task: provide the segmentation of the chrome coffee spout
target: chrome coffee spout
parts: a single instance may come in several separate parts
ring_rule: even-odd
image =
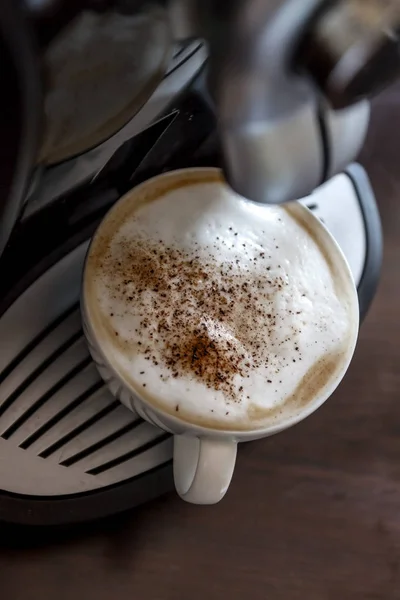
[[[324,163],[318,120],[318,101],[311,82],[291,68],[291,62],[302,33],[320,2],[316,0],[292,0],[288,2],[236,2],[231,8],[228,27],[224,28],[224,35],[212,36],[210,42],[210,87],[216,103],[221,140],[225,159],[226,177],[234,189],[250,199],[265,203],[278,203],[304,195],[321,183]]]
[[[292,200],[308,194],[324,181],[340,170],[355,158],[365,138],[369,119],[369,104],[364,100],[400,71],[400,61],[398,49],[399,0],[230,0],[194,0],[190,2],[174,2],[175,8],[184,5],[185,11],[180,13],[183,30],[194,23],[208,42],[210,54],[210,90],[215,102],[227,178],[232,187],[241,194],[258,202],[274,204]]]

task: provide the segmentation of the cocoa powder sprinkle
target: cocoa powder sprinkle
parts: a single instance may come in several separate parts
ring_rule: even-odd
[[[244,390],[237,378],[247,378],[252,369],[263,366],[271,370],[271,375],[276,372],[277,364],[269,364],[265,351],[266,343],[272,349],[277,344],[275,315],[271,312],[281,289],[287,285],[281,277],[275,277],[264,267],[254,262],[254,271],[250,274],[237,255],[226,264],[218,263],[218,255],[203,260],[195,253],[144,239],[133,239],[121,237],[111,250],[106,250],[102,260],[103,277],[113,302],[117,300],[122,308],[120,317],[135,314],[139,324],[135,323],[134,338],[119,339],[131,342],[132,346],[154,364],[167,368],[167,376],[174,378],[188,376],[193,377],[212,389],[222,391],[227,400],[239,402]],[[259,257],[264,258],[265,252],[260,252]]]

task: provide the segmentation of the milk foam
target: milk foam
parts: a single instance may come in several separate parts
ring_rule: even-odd
[[[306,230],[285,208],[256,205],[238,196],[221,183],[213,182],[177,188],[156,200],[141,205],[117,227],[105,246],[92,271],[96,301],[106,341],[105,351],[117,368],[144,397],[179,417],[203,424],[241,428],[259,426],[284,415],[296,395],[301,393],[301,384],[308,381],[315,386],[315,394],[308,391],[306,401],[311,401],[320,390],[321,377],[328,382],[347,350],[352,314],[348,290],[338,284],[319,246]]]

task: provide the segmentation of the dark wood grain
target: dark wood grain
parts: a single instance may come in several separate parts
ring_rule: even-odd
[[[242,448],[231,488],[223,502],[213,507],[193,507],[170,495],[131,513],[67,535],[54,536],[41,541],[42,532],[35,532],[37,543],[28,542],[21,532],[9,533],[0,552],[0,596],[5,599],[30,600],[41,598],[63,600],[131,600],[242,599],[263,600],[331,600],[335,599],[392,600],[400,597],[400,122],[400,85],[385,93],[375,104],[370,134],[362,159],[370,174],[380,205],[386,242],[382,280],[378,296],[361,332],[357,352],[346,379],[330,401],[314,415],[293,429],[277,436]]]

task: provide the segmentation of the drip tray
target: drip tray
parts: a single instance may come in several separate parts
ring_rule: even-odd
[[[148,424],[113,398],[100,379],[88,352],[81,327],[79,305],[81,273],[88,242],[85,241],[51,267],[21,294],[0,319],[0,338],[2,342],[0,361],[0,520],[34,524],[58,524],[93,519],[127,509],[172,489],[172,439],[170,435]],[[381,246],[379,222],[373,197],[362,168],[357,167],[365,189],[362,196],[354,177],[343,173],[303,202],[311,207],[332,231],[347,256],[357,285],[369,288],[369,303],[374,293],[380,261]],[[372,209],[375,220],[372,224],[365,218]],[[374,234],[372,241],[368,233],[371,227]]]

